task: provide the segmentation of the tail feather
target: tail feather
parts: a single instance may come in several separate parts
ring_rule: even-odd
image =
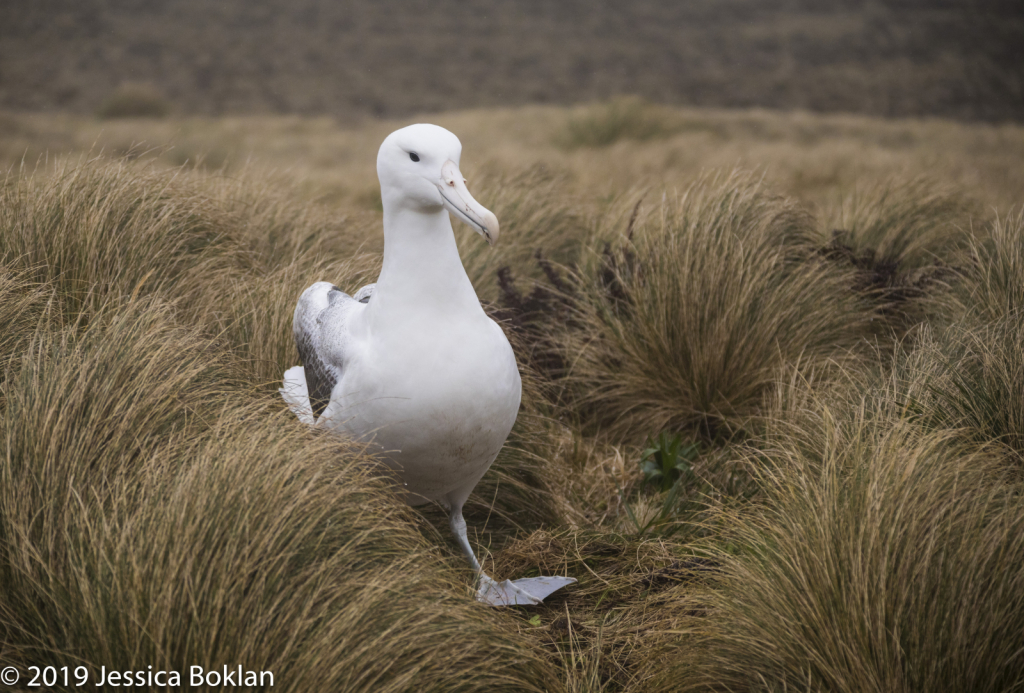
[[[293,413],[304,423],[311,425],[315,425],[315,420],[310,403],[307,385],[303,366],[295,366],[284,372],[283,386],[278,390]]]

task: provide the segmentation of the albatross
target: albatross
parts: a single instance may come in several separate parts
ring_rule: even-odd
[[[497,455],[516,421],[522,385],[514,353],[502,329],[486,315],[461,262],[449,213],[469,225],[493,246],[499,235],[498,219],[473,198],[460,171],[461,142],[454,134],[438,126],[418,123],[393,132],[382,143],[376,160],[383,207],[384,248],[382,269],[376,283],[364,286],[351,296],[329,282],[317,282],[303,291],[294,312],[293,331],[302,365],[286,370],[281,395],[300,420],[363,441],[396,473],[404,500],[414,505],[435,501],[448,508],[451,530],[479,579],[477,599],[493,606],[535,604],[576,579],[565,577],[541,577],[497,582],[484,573],[468,541],[462,507]]]

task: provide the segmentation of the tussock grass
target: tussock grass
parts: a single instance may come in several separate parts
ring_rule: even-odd
[[[941,312],[947,289],[957,284],[962,273],[963,251],[973,240],[971,226],[977,210],[970,200],[925,178],[885,182],[847,196],[829,221],[831,237],[822,253],[832,261],[848,265],[855,270],[856,288],[877,303],[881,317],[897,337],[906,338],[914,326],[926,321],[932,313]]]
[[[523,631],[547,648],[561,662],[567,691],[594,691],[643,690],[643,681],[665,664],[645,661],[647,653],[678,640],[675,632],[687,613],[679,607],[678,592],[692,590],[705,583],[711,574],[709,566],[682,546],[670,541],[603,530],[597,531],[574,528],[554,532],[539,530],[507,543],[494,557],[494,574],[502,577],[541,574],[570,574],[579,577],[579,583],[560,599],[549,601],[524,615]]]
[[[1016,317],[1008,317],[982,326],[960,321],[939,332],[926,330],[920,338],[920,344],[913,353],[899,359],[894,377],[901,379],[891,389],[891,396],[918,420],[930,428],[955,430],[962,439],[980,446],[1004,445],[1016,460],[1019,472],[1021,456],[1024,452],[1024,375],[1024,330]]]
[[[499,284],[493,280],[501,267],[511,268],[517,278],[529,281],[544,280],[544,274],[536,259],[538,253],[548,262],[570,264],[578,261],[595,230],[590,206],[583,203],[572,190],[565,175],[538,165],[509,175],[484,177],[477,193],[474,185],[474,194],[498,216],[501,224],[500,242],[492,248],[481,242],[478,234],[464,224],[456,223],[455,230],[463,263],[482,300],[493,302],[498,296]]]
[[[505,616],[472,603],[464,575],[450,568],[417,532],[410,511],[396,502],[371,460],[350,444],[312,431],[293,420],[275,395],[261,394],[257,374],[280,376],[284,337],[273,334],[290,316],[297,288],[276,286],[318,271],[358,275],[352,264],[316,260],[316,250],[302,249],[277,267],[248,248],[243,213],[196,190],[201,181],[128,165],[84,162],[41,177],[7,182],[1,235],[16,268],[3,274],[5,356],[3,384],[0,592],[5,663],[24,668],[43,658],[125,670],[235,665],[275,672],[275,688],[294,690],[549,690],[558,673],[536,647],[509,627]],[[63,301],[60,315],[48,316],[55,295]],[[248,292],[261,294],[252,304],[238,299]]]
[[[103,120],[123,118],[163,118],[171,112],[171,104],[152,85],[127,83],[121,86],[106,98],[97,110],[97,117]]]
[[[244,251],[241,258],[243,269],[259,272],[278,270],[293,262],[305,262],[319,258],[352,261],[353,257],[365,254],[379,254],[383,246],[379,216],[346,209],[339,211],[318,203],[305,203],[295,198],[299,193],[296,182],[279,172],[262,170],[254,166],[241,169],[239,177],[201,176],[202,190],[224,215],[221,222]]]
[[[13,371],[6,380],[5,443],[9,464],[39,463],[38,474],[59,483],[70,482],[75,476],[57,472],[72,459],[84,474],[110,479],[148,456],[163,439],[188,434],[203,422],[214,418],[234,384],[224,359],[197,332],[176,326],[167,307],[154,299],[114,307],[96,316],[79,336],[71,329],[38,333],[23,356],[8,365]],[[44,507],[35,506],[31,513],[64,507],[35,498]],[[49,434],[45,433],[56,426],[59,430]]]
[[[666,139],[622,140],[612,146],[565,149],[553,145],[569,119],[588,110],[546,106],[525,106],[415,116],[422,122],[436,122],[460,136],[466,154],[463,163],[472,191],[485,206],[495,203],[480,193],[482,178],[500,178],[541,165],[565,179],[568,190],[584,201],[616,196],[633,189],[683,189],[704,172],[741,167],[762,171],[770,189],[826,210],[836,209],[840,200],[888,181],[925,178],[975,200],[984,208],[1004,214],[1019,203],[1024,173],[1019,163],[1024,152],[1022,126],[956,123],[937,119],[877,119],[843,114],[664,107],[681,127]],[[101,121],[72,115],[37,113],[0,113],[0,164],[6,169],[68,153],[102,153],[117,158],[131,152],[175,168],[199,160],[231,175],[245,175],[251,188],[266,187],[251,180],[255,170],[274,169],[276,196],[285,191],[291,199],[326,201],[350,219],[380,213],[374,158],[381,139],[413,119],[358,122],[320,118],[256,115],[226,118],[179,117]]]
[[[53,292],[27,278],[24,273],[17,273],[9,270],[0,263],[0,355],[13,355],[20,354],[24,345],[31,337],[39,325],[50,317],[55,299]]]
[[[509,442],[466,506],[472,538],[488,570],[498,578],[567,573],[580,581],[532,609],[491,610],[471,601],[470,576],[439,509],[397,506],[383,477],[355,445],[297,424],[274,392],[282,371],[297,362],[289,326],[296,297],[311,282],[324,279],[352,292],[379,269],[380,215],[365,203],[382,122],[344,133],[328,122],[235,120],[184,127],[195,146],[255,141],[282,166],[301,155],[301,168],[268,174],[255,167],[165,169],[164,152],[143,161],[93,156],[9,172],[0,191],[0,665],[56,660],[123,669],[233,663],[275,671],[275,688],[294,690],[998,690],[1020,684],[1021,560],[1021,312],[1024,299],[1019,212],[1008,213],[1017,130],[756,113],[670,112],[671,133],[645,142],[623,128],[612,146],[551,147],[568,112],[542,108],[444,116],[471,151],[494,151],[471,175],[473,193],[502,220],[502,242],[494,250],[457,224],[464,262],[488,310],[504,323],[524,372],[523,408]],[[640,444],[665,430],[700,445],[682,482],[668,493],[643,482]],[[111,122],[111,138],[134,143],[178,122]],[[773,177],[695,173],[732,165],[740,154],[759,165],[775,162]],[[32,138],[36,122],[10,117],[17,137]],[[995,222],[977,214],[976,200],[998,207]],[[941,183],[921,182],[922,167]]]
[[[972,239],[969,254],[965,262],[967,278],[958,288],[956,305],[958,314],[967,315],[981,323],[993,322],[1019,315],[1024,311],[1024,209],[996,218],[985,236]]]
[[[719,553],[724,573],[718,588],[703,595],[708,615],[690,624],[692,640],[651,690],[870,690],[1001,691],[1021,685],[1021,635],[1017,625],[1024,616],[1022,513],[1017,485],[1011,484],[999,461],[983,451],[957,445],[953,432],[923,433],[917,425],[870,417],[863,406],[832,408],[820,401],[815,424],[791,429],[753,459],[766,497],[761,505],[731,516],[727,522],[736,553]]]
[[[208,333],[227,340],[261,384],[273,382],[296,359],[289,327],[295,301],[303,287],[324,278],[354,289],[373,280],[380,258],[362,253],[348,226],[318,207],[302,208],[290,202],[266,180],[248,184],[223,179],[200,182],[181,171],[169,173],[154,167],[102,161],[86,162],[58,161],[52,173],[37,172],[6,181],[0,212],[0,258],[26,280],[51,284],[72,321],[121,296],[155,295],[173,303],[192,322],[205,325]],[[328,260],[324,254],[331,253],[345,256],[344,260]]]
[[[828,223],[831,228],[841,231],[843,240],[851,245],[854,252],[861,255],[868,254],[874,263],[889,263],[904,269],[916,269],[939,262],[955,262],[959,252],[970,238],[970,219],[978,214],[969,200],[933,180],[918,179],[886,181],[852,193],[845,198]]]
[[[643,141],[666,138],[681,128],[681,124],[667,108],[633,97],[620,97],[607,104],[591,106],[584,112],[569,118],[562,131],[555,138],[556,143],[566,149],[585,147],[605,147],[621,140]]]
[[[626,239],[621,250],[607,250],[604,269],[581,278],[576,330],[566,331],[563,345],[574,408],[615,439],[637,439],[636,431],[695,429],[709,438],[740,432],[758,412],[761,402],[785,365],[798,364],[804,369],[819,368],[855,349],[868,333],[871,311],[851,289],[852,275],[813,258],[814,222],[794,203],[772,195],[752,179],[734,176],[697,183],[675,200],[665,202],[637,219],[634,239]]]
[[[344,261],[330,261],[311,253],[306,253],[272,271],[236,273],[205,278],[205,290],[201,299],[191,306],[196,318],[205,324],[208,331],[224,340],[247,370],[253,383],[263,386],[270,392],[275,392],[284,371],[298,361],[291,327],[295,305],[302,290],[318,280],[332,281],[352,291],[374,279],[373,270],[379,263],[379,259],[360,255]]]
[[[31,280],[51,283],[69,311],[94,310],[106,301],[144,290],[170,299],[196,299],[203,286],[200,277],[224,271],[233,248],[227,244],[220,217],[202,193],[186,178],[119,162],[63,160],[50,175],[24,175],[8,178],[0,191],[0,257],[9,268],[23,270]]]

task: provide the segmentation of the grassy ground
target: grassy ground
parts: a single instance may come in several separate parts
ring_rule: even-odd
[[[510,440],[466,507],[471,536],[496,578],[562,573],[580,580],[536,608],[492,610],[470,600],[471,575],[448,535],[443,511],[400,507],[358,447],[307,429],[290,417],[274,390],[283,370],[297,362],[289,327],[295,296],[316,278],[353,290],[379,269],[380,213],[373,163],[380,139],[400,122],[373,122],[347,130],[326,119],[270,118],[106,122],[62,116],[0,115],[0,157],[9,167],[0,195],[0,664],[172,669],[229,664],[275,672],[275,689],[360,691],[481,690],[594,691],[758,690],[1001,691],[1024,685],[1024,509],[1024,341],[1019,312],[1024,304],[1024,128],[797,114],[677,110],[626,100],[586,107],[457,112],[431,118],[461,136],[471,191],[502,220],[502,243],[489,251],[466,228],[458,231],[464,261],[482,299],[511,335],[524,376],[524,406]]]
[[[1024,175],[1019,164],[1024,153],[1024,127],[1013,125],[970,125],[935,119],[880,120],[848,115],[665,108],[626,98],[609,104],[568,109],[542,106],[453,112],[421,117],[458,133],[467,153],[465,167],[479,190],[481,174],[489,180],[543,172],[590,200],[648,190],[648,199],[684,186],[702,171],[741,168],[763,175],[775,191],[814,205],[825,221],[838,223],[844,196],[854,203],[869,191],[899,181],[924,176],[1003,212],[1017,203]],[[343,202],[346,213],[379,206],[374,160],[379,141],[397,126],[417,120],[369,121],[348,128],[328,118],[272,117],[135,119],[106,121],[62,115],[0,113],[0,162],[10,166],[24,161],[31,169],[48,154],[75,151],[116,156],[158,157],[163,164],[237,173],[255,163],[324,202]]]

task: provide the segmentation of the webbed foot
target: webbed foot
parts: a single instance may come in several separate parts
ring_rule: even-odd
[[[480,581],[480,586],[477,592],[477,600],[493,606],[534,605],[541,603],[546,597],[565,586],[576,582],[576,578],[557,576],[547,576],[531,578],[525,578],[513,581],[506,580],[499,583],[481,572]]]

